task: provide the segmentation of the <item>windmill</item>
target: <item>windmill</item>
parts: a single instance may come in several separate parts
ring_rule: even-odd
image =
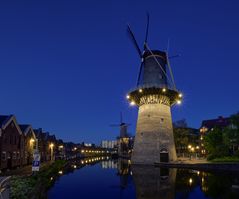
[[[120,138],[128,137],[129,136],[128,133],[128,126],[130,126],[130,124],[123,122],[123,116],[121,111],[120,113],[120,123],[118,124],[112,124],[109,126],[114,127],[119,127],[120,129]]]
[[[141,62],[138,75],[136,86],[140,86],[140,81],[142,78],[142,73],[143,67],[145,63],[145,59],[149,53],[153,57],[155,61],[158,65],[162,71],[166,78],[171,84],[174,90],[176,90],[176,86],[175,83],[174,78],[170,64],[170,59],[175,58],[180,56],[180,54],[169,56],[169,39],[168,41],[168,45],[166,50],[161,52],[165,54],[166,60],[166,66],[168,67],[169,71],[169,75],[168,75],[166,70],[157,58],[156,55],[158,53],[150,49],[148,44],[149,24],[149,15],[147,12],[147,21],[145,35],[142,51],[141,48],[139,46],[137,41],[131,28],[129,24],[127,26],[127,31],[132,42],[135,47],[138,54],[140,58]]]
[[[169,46],[169,42],[166,50],[151,50],[148,44],[149,24],[149,14],[147,14],[147,22],[144,41],[142,50],[140,49],[130,25],[127,26],[128,33],[136,49],[141,60],[136,87],[128,93],[126,97],[131,105],[138,105],[138,115],[137,124],[132,156],[132,164],[147,164],[151,165],[157,162],[164,162],[175,161],[177,158],[173,135],[171,108],[175,103],[181,104],[182,97],[182,93],[179,92],[176,87],[174,78],[170,64],[170,59],[177,56],[168,56]]]

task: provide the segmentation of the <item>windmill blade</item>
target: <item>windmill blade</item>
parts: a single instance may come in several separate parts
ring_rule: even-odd
[[[149,25],[149,13],[147,13],[147,20],[146,31],[144,43],[144,50],[146,50],[146,46],[145,45],[147,42],[148,37]]]
[[[174,89],[176,90],[176,86],[175,83],[174,78],[170,64],[168,54],[168,52],[166,52],[167,65],[168,65],[169,70],[172,81]]]
[[[142,61],[140,67],[140,68],[137,80],[137,87],[139,84],[141,75],[143,64],[144,63],[142,59]]]
[[[121,111],[120,113],[120,124],[124,123],[123,122],[123,116]]]
[[[130,126],[132,124],[128,123],[121,123],[120,127],[121,126]]]
[[[130,37],[138,53],[140,57],[141,59],[142,57],[142,53],[137,42],[133,33],[131,29],[129,23],[127,26],[127,30]]]

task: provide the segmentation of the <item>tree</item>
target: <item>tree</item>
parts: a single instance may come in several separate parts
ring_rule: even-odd
[[[214,130],[209,132],[205,137],[205,147],[208,152],[208,159],[213,159],[219,157],[228,156],[229,154],[230,141],[228,136],[227,129],[225,129],[215,128]]]
[[[186,120],[187,119],[180,119],[182,120],[175,121],[173,124],[174,127],[177,128],[187,128],[188,126]]]

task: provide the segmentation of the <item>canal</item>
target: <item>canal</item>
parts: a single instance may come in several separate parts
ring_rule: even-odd
[[[64,171],[59,171],[59,176],[52,187],[47,194],[49,199],[64,199],[68,198],[72,199],[76,198],[91,199],[166,199],[187,199],[212,199],[216,198],[223,199],[239,199],[239,173],[208,172],[193,170],[160,168],[148,166],[135,166],[131,165],[129,160],[110,160],[106,158],[102,160],[94,158],[87,160],[74,163],[70,167]]]

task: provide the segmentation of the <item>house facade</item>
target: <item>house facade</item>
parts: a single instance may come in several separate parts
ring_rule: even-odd
[[[17,123],[15,116],[11,115],[4,115],[0,116],[0,168],[1,170],[14,168],[22,166],[24,161],[24,136],[18,124]]]

